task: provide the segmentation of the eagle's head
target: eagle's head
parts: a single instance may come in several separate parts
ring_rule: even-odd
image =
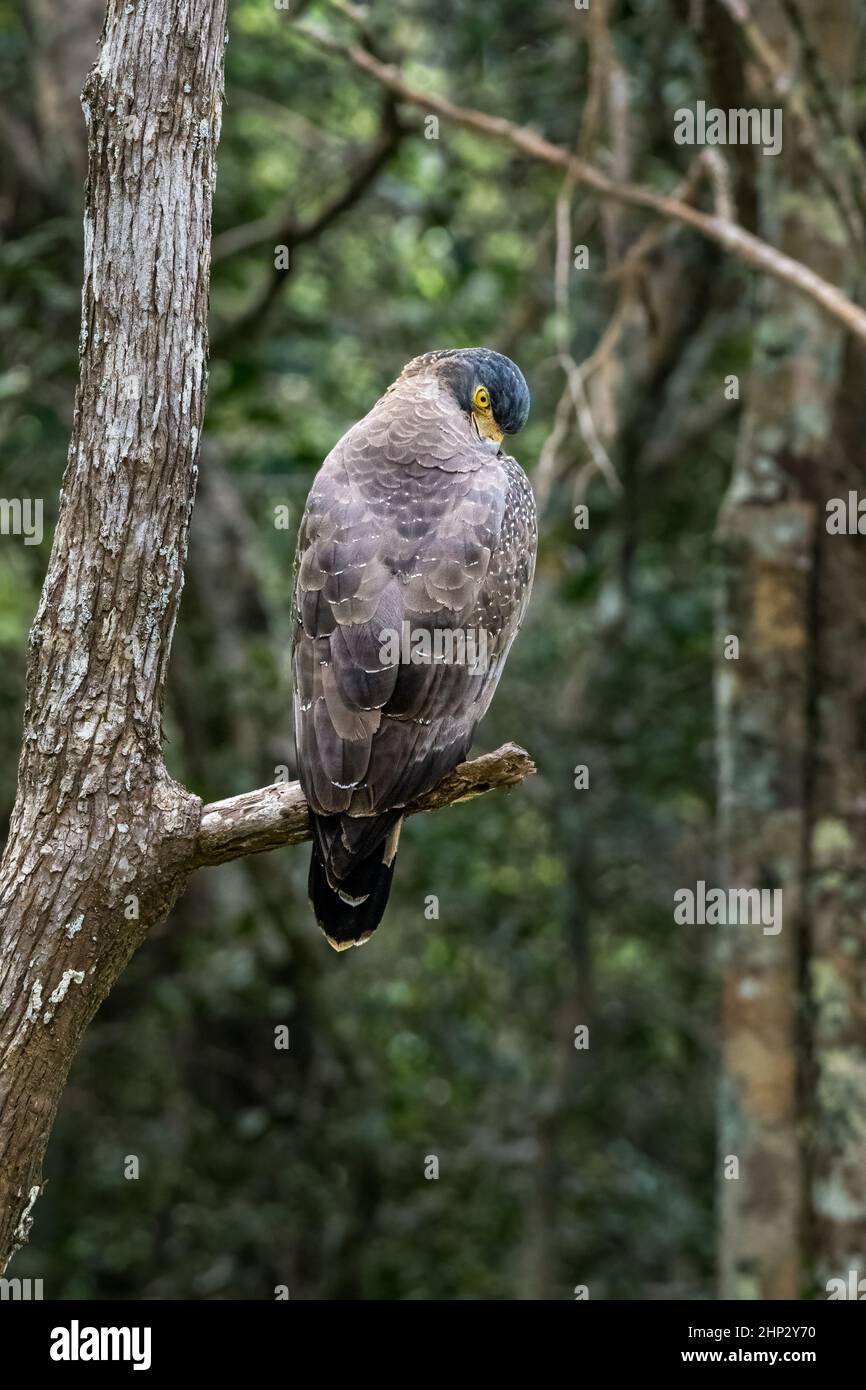
[[[492,449],[497,451],[504,436],[517,433],[525,423],[530,409],[530,394],[523,374],[513,361],[501,354],[486,348],[436,350],[414,359],[405,367],[401,376],[433,375],[438,378],[454,397],[459,407],[468,417],[479,438]]]

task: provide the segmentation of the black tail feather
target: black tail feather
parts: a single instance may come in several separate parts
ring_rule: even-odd
[[[398,810],[377,817],[351,818],[337,815],[324,817],[312,815],[313,845],[309,876],[309,897],[319,924],[330,944],[337,950],[364,943],[379,924],[387,906],[394,869],[401,814]],[[361,854],[347,854],[347,841],[362,850]]]

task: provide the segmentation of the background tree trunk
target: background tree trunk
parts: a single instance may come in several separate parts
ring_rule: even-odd
[[[864,869],[866,862],[866,686],[862,658],[866,647],[866,559],[863,535],[828,535],[822,511],[829,497],[848,499],[849,489],[865,496],[863,442],[866,437],[866,359],[856,345],[850,343],[825,466],[821,470],[814,664],[818,689],[814,707],[815,759],[809,871],[811,946],[808,975],[811,1031],[810,1107],[808,1117],[810,1200],[812,1216],[811,1272],[820,1296],[830,1277],[866,1276],[866,921]]]
[[[783,889],[783,929],[775,937],[752,925],[723,928],[724,985],[720,1156],[739,1159],[739,1178],[719,1176],[721,1294],[727,1298],[799,1298],[806,1284],[813,1245],[806,1121],[811,1110],[817,1121],[815,1146],[836,1177],[852,1156],[829,1112],[839,1108],[833,1073],[843,1072],[863,1100],[863,1082],[849,1049],[832,1056],[827,1049],[839,1035],[839,996],[853,984],[850,924],[839,918],[833,889],[818,895],[817,940],[813,944],[809,889],[816,854],[828,874],[837,855],[849,864],[851,799],[846,776],[851,721],[836,722],[835,689],[858,689],[854,667],[862,651],[852,640],[862,627],[839,597],[863,580],[853,543],[825,536],[824,502],[832,493],[833,415],[845,338],[827,319],[775,283],[763,285],[760,325],[737,464],[718,527],[723,569],[717,649],[720,820],[724,885]],[[841,285],[852,278],[852,257],[833,197],[812,171],[789,124],[782,154],[758,181],[759,219],[777,228],[781,249]],[[857,19],[850,0],[826,0],[808,12],[810,38],[835,90],[851,84]],[[782,67],[793,77],[800,49],[778,6],[763,9],[761,22]],[[819,985],[814,1037],[801,1004],[808,980]],[[822,810],[817,809],[813,757],[816,720],[823,731],[820,750]],[[858,1105],[846,1084],[843,1130],[850,1136]],[[725,660],[721,646],[727,633],[739,637],[739,660]],[[851,1211],[837,1181],[831,1205]],[[848,1042],[855,1013],[847,1013],[842,1033]],[[771,105],[766,85],[751,97]],[[821,1083],[813,1105],[814,1060]]]
[[[25,0],[34,39],[34,81],[40,144],[46,175],[55,186],[72,179],[79,187],[86,173],[87,163],[86,133],[83,122],[69,121],[69,111],[77,105],[83,82],[94,59],[105,7],[103,0],[65,0],[61,7],[48,0]]]

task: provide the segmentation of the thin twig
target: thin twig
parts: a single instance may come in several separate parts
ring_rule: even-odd
[[[572,399],[578,424],[594,464],[614,493],[622,493],[623,487],[615,467],[606,450],[599,436],[586,392],[583,373],[581,369],[570,354],[564,353],[560,358]]]

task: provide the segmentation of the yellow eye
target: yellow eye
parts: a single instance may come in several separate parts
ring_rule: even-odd
[[[479,386],[476,390],[474,396],[474,403],[476,407],[481,410],[487,410],[490,405],[490,397],[488,391],[483,386]]]

